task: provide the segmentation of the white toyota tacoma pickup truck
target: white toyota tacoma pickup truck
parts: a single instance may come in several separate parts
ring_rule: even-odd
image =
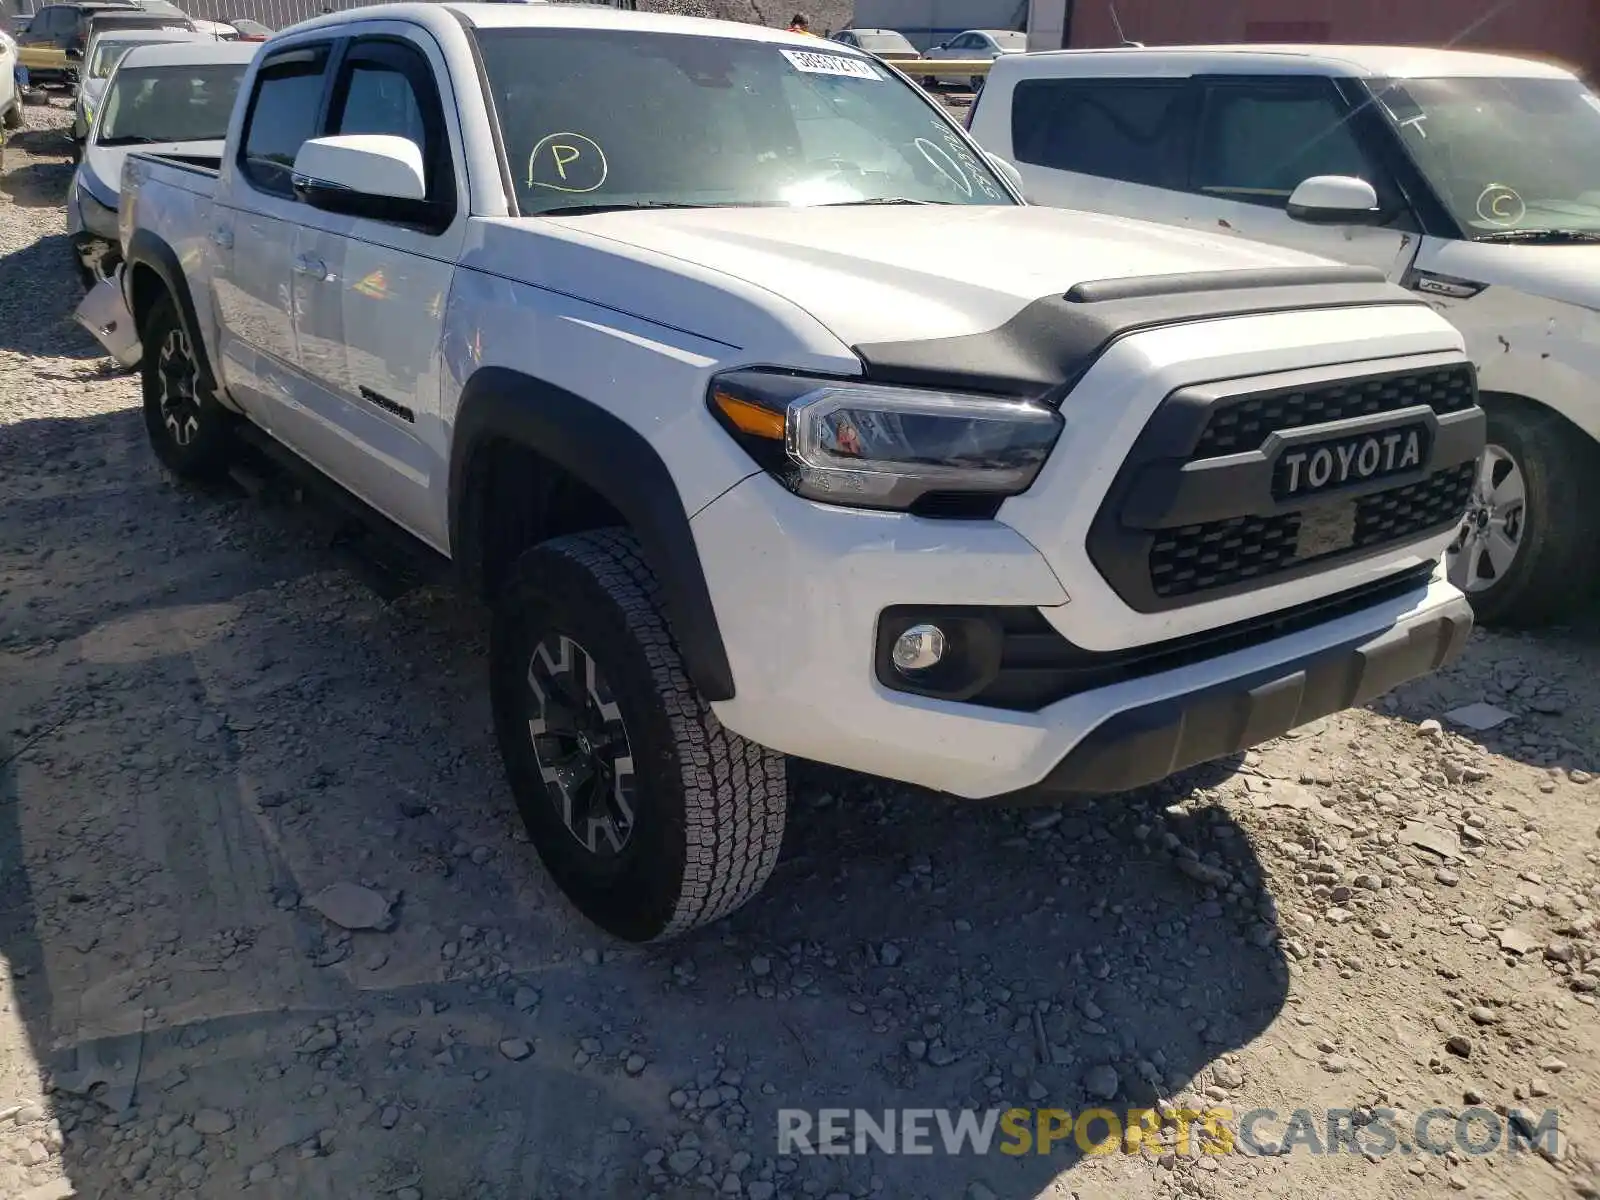
[[[1440,667],[1467,641],[1473,613],[1440,564],[1471,491],[1485,423],[1460,335],[1419,297],[1367,270],[1187,230],[1023,205],[1005,175],[922,90],[864,53],[759,27],[574,6],[398,3],[316,18],[270,38],[243,82],[219,171],[135,154],[123,173],[121,294],[84,301],[109,349],[142,367],[148,433],[162,462],[182,476],[220,472],[241,439],[270,440],[439,553],[492,605],[492,708],[510,786],[546,867],[585,915],[628,940],[670,936],[730,912],[762,887],[778,854],[787,809],[786,756],[802,756],[975,799],[1127,790],[1253,744]]]

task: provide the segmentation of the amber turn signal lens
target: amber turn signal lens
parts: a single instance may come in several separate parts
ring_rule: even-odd
[[[782,441],[785,436],[785,415],[768,409],[719,390],[713,393],[713,402],[740,432],[763,439]]]

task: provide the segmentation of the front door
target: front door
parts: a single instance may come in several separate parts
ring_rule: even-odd
[[[222,377],[231,395],[277,438],[304,454],[309,417],[296,400],[293,387],[298,357],[291,285],[297,222],[304,208],[294,196],[290,169],[300,145],[317,129],[331,47],[298,46],[273,55],[257,73],[242,133],[242,153],[225,170],[226,183],[214,212],[213,240],[217,254],[215,281]]]
[[[1377,267],[1398,282],[1416,255],[1421,237],[1396,185],[1375,155],[1369,152],[1349,111],[1329,79],[1317,77],[1260,77],[1244,79],[1196,80],[1200,107],[1189,177],[1191,212],[1185,223],[1209,231],[1227,232],[1352,264]],[[1383,226],[1316,226],[1289,218],[1286,208],[1288,198],[1299,182],[1317,175],[1356,176],[1374,185],[1381,207],[1396,215]]]
[[[436,80],[448,78],[442,61],[430,61],[430,50],[404,36],[404,27],[374,23],[372,34],[355,38],[340,62],[329,105],[325,134],[386,134],[410,139],[422,149],[429,196],[451,214],[432,229],[307,209],[301,215],[294,256],[294,292],[300,377],[296,391],[318,417],[317,459],[348,488],[402,526],[442,551],[448,541],[445,526],[448,453],[440,420],[441,348],[445,308],[465,226],[467,193],[458,133],[445,115],[456,111],[453,97],[441,98]]]

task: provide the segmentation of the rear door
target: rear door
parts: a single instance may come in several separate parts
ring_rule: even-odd
[[[1185,192],[1195,121],[1195,88],[1188,79],[1100,79],[1039,77],[1019,79],[1013,87],[1010,110],[1010,156],[1023,177],[1026,197],[1033,203],[1181,223],[1191,202]],[[973,125],[981,141],[990,142],[984,131],[1001,99],[985,97]]]
[[[305,207],[297,200],[291,182],[292,164],[301,144],[314,135],[322,119],[333,47],[330,43],[296,45],[270,54],[257,71],[238,143],[237,158],[225,166],[226,187],[220,189],[211,236],[218,250],[215,281],[222,374],[231,394],[271,433],[299,451],[308,439],[308,416],[299,409],[294,387],[297,359],[291,285],[297,219]]]
[[[298,396],[317,419],[307,454],[363,499],[418,536],[440,548],[446,544],[444,491],[448,456],[440,420],[441,348],[445,308],[466,225],[468,191],[454,96],[441,94],[440,82],[450,78],[435,44],[415,41],[407,26],[376,22],[349,42],[336,68],[325,127],[326,134],[386,134],[410,139],[422,149],[429,195],[448,214],[432,229],[302,207],[299,213],[292,282],[300,374]]]

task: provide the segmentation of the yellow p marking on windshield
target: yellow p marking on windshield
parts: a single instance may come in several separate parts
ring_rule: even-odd
[[[603,150],[592,138],[574,132],[564,131],[546,135],[534,145],[527,162],[527,186],[569,193],[591,192],[603,186],[610,169]]]

